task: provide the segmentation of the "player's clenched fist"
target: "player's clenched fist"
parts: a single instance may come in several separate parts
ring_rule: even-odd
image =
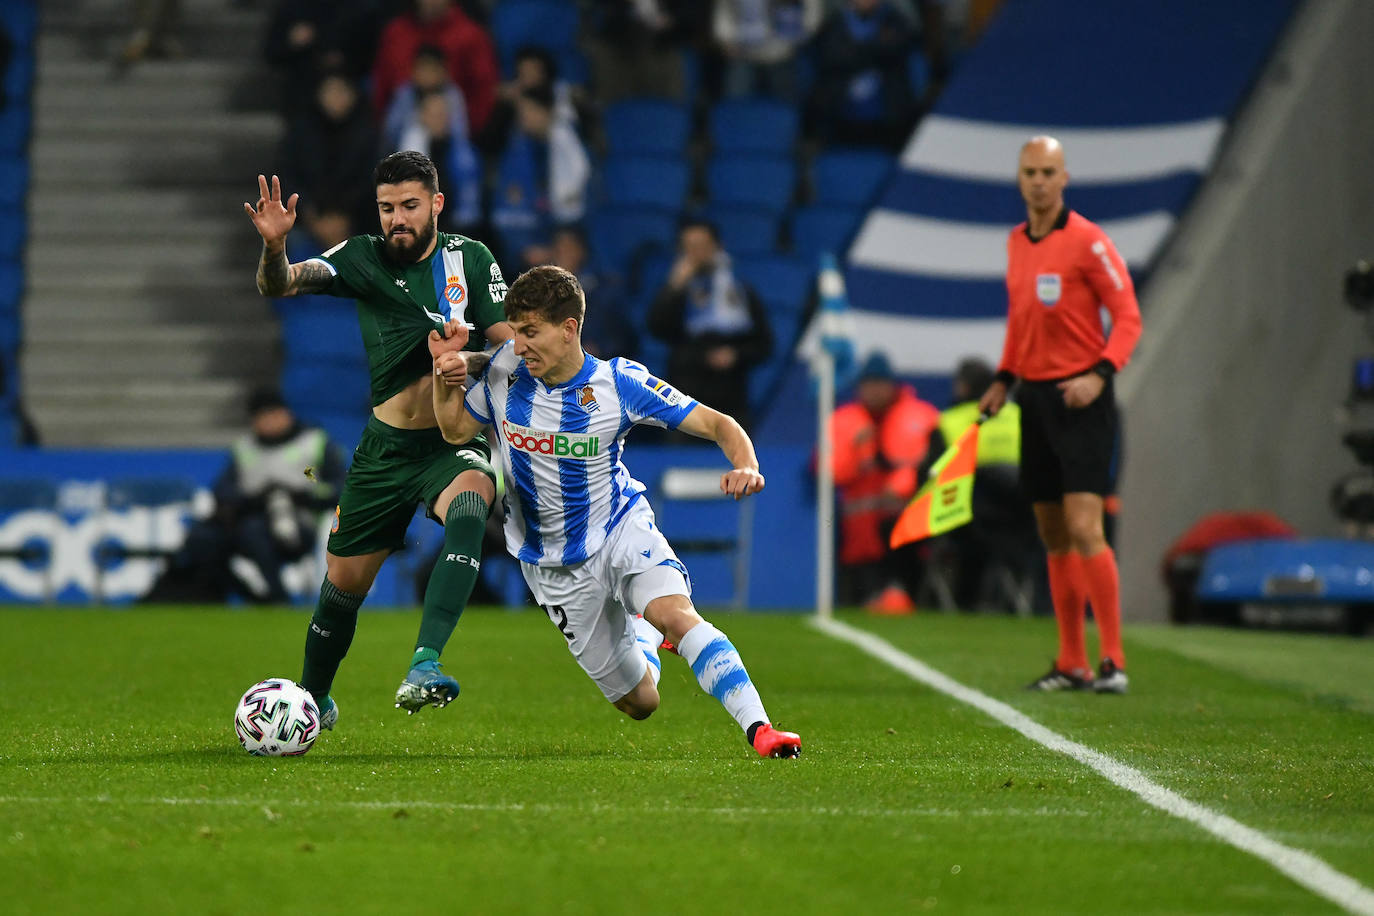
[[[760,491],[764,488],[765,480],[760,472],[751,468],[736,468],[723,474],[721,480],[721,491],[737,500],[744,497]]]
[[[469,338],[469,329],[463,322],[456,320],[448,320],[443,327],[445,335],[441,337],[438,331],[430,331],[427,343],[434,363],[435,376],[441,376],[446,385],[457,386],[465,384],[467,373],[467,362],[462,352]]]

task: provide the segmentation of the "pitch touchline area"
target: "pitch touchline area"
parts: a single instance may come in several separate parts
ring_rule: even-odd
[[[834,620],[812,619],[812,625],[828,635],[852,645],[919,682],[979,710],[1043,746],[1066,755],[1098,772],[1112,783],[1135,794],[1154,807],[1201,827],[1227,844],[1258,857],[1300,885],[1351,912],[1374,916],[1374,891],[1307,852],[1286,845],[1223,814],[1190,801],[1150,779],[1140,771],[1044,727],[1012,707],[950,678],[874,635]]]
[[[0,804],[43,805],[73,804],[87,806],[100,804],[154,806],[259,808],[269,810],[304,807],[309,808],[365,810],[423,810],[537,814],[571,812],[586,814],[632,812],[636,810],[622,805],[564,805],[509,803],[472,803],[423,800],[356,801],[287,799],[266,797],[260,799],[193,797],[120,798],[109,796],[72,797],[68,796],[0,796]],[[950,818],[1019,816],[1026,817],[1087,817],[1091,812],[1045,806],[1021,809],[971,809],[903,808],[864,809],[824,807],[774,809],[759,807],[697,807],[674,805],[674,811],[695,815],[716,815],[730,817],[826,816],[868,818]],[[645,813],[661,812],[659,807],[644,808]]]

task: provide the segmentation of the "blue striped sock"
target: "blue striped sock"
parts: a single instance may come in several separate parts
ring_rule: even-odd
[[[663,636],[641,616],[635,616],[633,622],[637,643],[645,656],[655,687],[659,683],[661,672],[661,665],[657,652],[663,641]]]
[[[722,631],[704,620],[685,634],[678,646],[679,653],[690,665],[702,688],[716,698],[744,730],[758,721],[769,721],[761,700],[737,651]]]

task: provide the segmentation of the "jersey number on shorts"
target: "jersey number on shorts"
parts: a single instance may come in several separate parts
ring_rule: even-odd
[[[564,607],[559,605],[550,605],[544,607],[551,620],[555,623],[560,631],[568,641],[572,641],[575,637],[568,627],[568,621],[566,611]]]

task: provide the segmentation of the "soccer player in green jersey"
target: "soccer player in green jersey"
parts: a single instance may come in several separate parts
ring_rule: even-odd
[[[260,196],[256,205],[243,205],[264,242],[256,279],[261,294],[276,297],[315,292],[356,299],[371,380],[372,411],[347,475],[328,542],[327,572],[306,637],[302,685],[317,699],[326,729],[337,723],[338,708],[329,691],[355,633],[358,610],[386,557],[400,547],[417,502],[445,527],[444,543],[426,590],[418,638],[409,671],[396,694],[396,705],[413,713],[426,705],[445,706],[460,692],[458,682],[441,671],[438,661],[476,583],[485,524],[496,490],[487,442],[479,440],[456,449],[444,441],[435,416],[430,338],[443,350],[444,323],[456,320],[471,329],[467,340],[450,337],[452,350],[470,349],[468,371],[476,370],[483,348],[497,346],[513,336],[502,310],[507,286],[489,249],[479,241],[437,231],[437,219],[445,204],[433,162],[419,152],[406,151],[390,154],[379,163],[374,174],[381,235],[354,236],[319,257],[290,264],[284,242],[296,220],[297,193],[283,201],[279,178],[258,176]]]

